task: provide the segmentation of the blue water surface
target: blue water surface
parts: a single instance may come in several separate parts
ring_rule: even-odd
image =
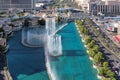
[[[62,56],[54,57],[50,57],[51,66],[52,70],[53,71],[55,76],[56,76],[56,80],[98,80],[97,75],[97,70],[93,68],[93,64],[92,61],[90,61],[88,56],[86,52],[86,47],[85,49],[83,42],[82,44],[81,37],[79,35],[77,29],[76,31],[75,23],[73,22],[71,23],[68,24],[68,25],[58,32],[58,34],[62,36],[62,40],[63,54]]]
[[[63,55],[61,56],[56,57],[50,56],[50,60],[51,68],[56,77],[56,80],[98,80],[97,75],[97,70],[93,68],[93,64],[92,61],[90,61],[88,56],[86,52],[86,47],[85,49],[83,42],[82,44],[81,38],[78,33],[76,29],[75,24],[74,22],[70,23],[68,25],[58,32],[58,34],[62,36],[62,41]],[[7,53],[8,67],[11,74],[14,80],[49,80],[45,65],[45,61],[44,50],[43,48],[30,48],[26,47],[21,44],[21,31],[17,31],[19,32],[15,32],[13,37],[11,38],[10,39],[8,43],[9,43],[10,48],[8,52]]]
[[[12,77],[13,77],[13,80],[49,80],[46,70],[45,63],[44,49],[42,48],[32,48],[26,47],[21,44],[21,31],[17,31],[19,32],[15,32],[13,37],[11,38],[10,39],[8,43],[10,47],[9,46],[9,51],[7,52],[8,66],[10,72]]]

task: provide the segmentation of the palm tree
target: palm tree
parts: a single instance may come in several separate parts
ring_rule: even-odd
[[[105,67],[105,68],[109,66],[109,63],[107,62],[103,62],[103,67]]]
[[[91,36],[87,36],[85,40],[86,45],[87,44],[90,43],[92,39]]]
[[[0,46],[0,53],[2,54],[6,49],[6,47],[1,45]]]
[[[88,54],[92,57],[94,57],[96,53],[91,49],[90,49]]]
[[[42,18],[41,20],[38,20],[38,24],[41,25],[45,25],[45,19]]]
[[[24,22],[24,26],[27,27],[28,27],[30,23],[29,20],[30,19],[25,19]]]
[[[94,57],[94,62],[98,65],[99,63],[100,65],[103,59],[102,53],[100,52],[98,52]]]
[[[0,32],[4,32],[3,28],[0,28]]]

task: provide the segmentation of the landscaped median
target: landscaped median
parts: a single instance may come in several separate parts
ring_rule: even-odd
[[[96,24],[97,23],[94,23],[91,19],[87,18],[88,19],[85,19],[86,24],[89,24],[89,26],[86,26],[90,29],[91,29],[92,32],[97,38],[104,47],[113,54],[119,57],[120,56],[120,52],[118,46],[117,47],[115,43],[114,45],[114,42],[110,40],[110,38],[106,35],[107,34],[103,32],[102,29],[96,26],[92,26]],[[108,45],[108,43],[109,43],[109,44]]]
[[[115,73],[113,72],[112,71],[109,66],[109,63],[106,61],[105,60],[102,54],[102,52],[100,52],[98,44],[97,46],[96,43],[89,34],[87,28],[84,26],[82,21],[80,20],[76,20],[75,23],[76,21],[76,25],[78,32],[79,32],[81,37],[82,37],[82,41],[84,42],[86,49],[87,47],[87,52],[91,60],[93,60],[94,64],[94,66],[93,64],[94,68],[97,68],[98,72],[98,78],[102,80],[116,80],[115,77]]]

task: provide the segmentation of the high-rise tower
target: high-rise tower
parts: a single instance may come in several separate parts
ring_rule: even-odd
[[[35,4],[35,0],[0,0],[0,11],[2,11],[7,10],[12,8],[13,10],[14,8],[17,9],[30,10],[34,9]]]

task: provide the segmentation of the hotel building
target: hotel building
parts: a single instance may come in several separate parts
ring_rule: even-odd
[[[106,14],[104,15],[109,16],[120,15],[119,12],[120,14],[120,0],[90,0],[89,5],[89,9],[90,13],[92,13],[94,15],[98,15],[99,13]]]
[[[120,15],[119,12],[120,14],[120,0],[75,0],[76,3],[79,3],[77,4],[83,8],[81,9],[85,12],[88,12],[92,14],[93,15],[98,15],[99,13],[106,14],[104,15],[109,16]]]
[[[34,9],[35,1],[36,0],[0,0],[0,11],[5,11],[11,9],[20,9],[24,10],[29,11],[33,9]]]
[[[76,4],[77,2],[80,7],[81,5],[82,10],[85,12],[89,12],[89,1],[91,0],[75,0]]]

